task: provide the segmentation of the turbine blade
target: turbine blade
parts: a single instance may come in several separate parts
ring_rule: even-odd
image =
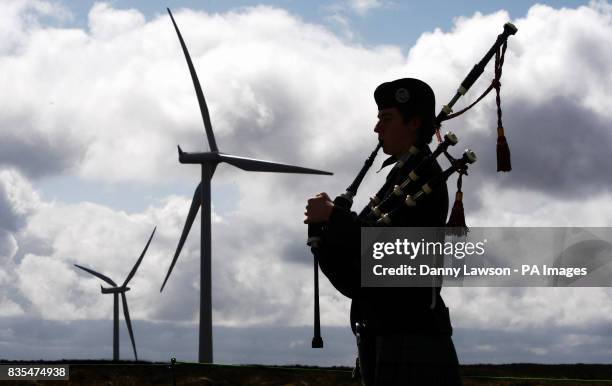
[[[196,93],[208,141],[211,151],[216,152],[218,150],[211,124],[209,113],[202,89],[199,81],[189,53],[185,43],[177,25],[169,8],[167,9],[177,34],[183,51],[187,62]]]
[[[146,245],[139,258],[127,277],[122,286],[125,287],[132,278],[133,277],[143,258],[149,246],[154,234],[156,230],[156,227],[155,227]]]
[[[129,313],[125,292],[121,292],[121,294],[123,306],[124,315],[126,322],[129,334],[134,352],[135,358],[137,362],[138,359],[137,354],[133,332],[130,318]]]
[[[199,209],[201,205],[201,182],[196,189],[193,197],[191,205],[179,242],[172,261],[167,274],[163,283],[161,287],[160,292],[162,292],[165,285],[171,273],[181,251],[185,241],[188,235]]]
[[[247,171],[273,172],[288,173],[310,174],[329,175],[333,175],[333,173],[325,171],[318,170],[296,166],[285,164],[276,163],[268,161],[242,157],[225,154],[219,154],[222,161]]]
[[[99,278],[103,280],[109,284],[115,287],[117,286],[117,284],[105,275],[99,273],[92,270],[76,264],[73,264],[77,267]]]

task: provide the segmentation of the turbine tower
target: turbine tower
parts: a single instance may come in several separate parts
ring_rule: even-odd
[[[249,171],[314,174],[332,175],[332,173],[313,169],[236,156],[219,152],[215,139],[208,110],[198,78],[187,48],[177,25],[170,10],[167,9],[179,39],[192,78],[200,109],[210,150],[209,152],[187,153],[178,147],[179,162],[185,164],[201,164],[201,181],[195,191],[184,227],[174,256],[165,279],[159,292],[163,290],[176,262],[195,218],[200,207],[202,208],[201,217],[201,230],[200,251],[201,255],[200,278],[200,312],[199,335],[199,362],[206,363],[213,363],[212,334],[211,262],[211,203],[210,188],[211,180],[217,165],[224,162],[244,170]]]
[[[154,235],[156,229],[155,227],[143,251],[122,285],[118,287],[116,283],[105,275],[76,264],[73,265],[101,279],[112,286],[112,288],[103,288],[101,285],[101,292],[104,294],[112,293],[114,297],[113,330],[113,360],[118,362],[119,358],[119,310],[118,297],[120,293],[122,299],[124,316],[130,337],[136,361],[138,360],[136,348],[125,293],[131,289],[127,285],[134,275],[144,256]]]

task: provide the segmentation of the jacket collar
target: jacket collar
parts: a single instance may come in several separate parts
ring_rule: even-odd
[[[379,171],[388,166],[392,164],[397,162],[397,161],[396,157],[392,155],[393,156],[388,157],[382,164],[382,165],[379,170]]]
[[[380,168],[377,172],[381,171],[384,168],[392,164],[397,164],[393,167],[398,167],[397,162],[402,160],[402,164],[405,164],[406,162],[412,155],[410,152],[407,152],[402,155],[399,158],[393,155],[387,158],[382,164]]]

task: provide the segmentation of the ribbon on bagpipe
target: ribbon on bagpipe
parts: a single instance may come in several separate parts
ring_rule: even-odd
[[[507,38],[517,32],[517,28],[512,23],[505,23],[503,34],[499,34],[495,43],[480,62],[475,66],[462,83],[455,96],[436,118],[436,137],[438,142],[442,142],[440,131],[441,122],[454,118],[466,112],[483,99],[491,90],[496,89],[497,137],[496,153],[497,157],[497,171],[507,172],[511,170],[511,162],[509,146],[504,131],[502,119],[501,99],[500,95],[502,70],[507,46]],[[465,108],[455,113],[451,113],[453,105],[460,95],[464,95],[484,70],[484,68],[493,55],[495,56],[494,69],[494,77],[491,83],[487,88],[475,101]],[[469,230],[466,224],[463,205],[462,179],[463,175],[467,175],[467,167],[458,171],[459,175],[457,185],[457,190],[452,210],[447,223],[448,233],[460,236],[466,235]],[[445,155],[451,164],[456,160],[445,151]]]
[[[498,135],[497,144],[497,171],[511,171],[510,153],[506,138],[504,134],[504,130],[502,122],[502,115],[500,94],[502,69],[507,45],[507,41],[505,41],[499,50],[495,51],[494,78],[488,87],[474,102],[465,108],[455,113],[449,114],[444,121],[454,118],[464,113],[469,110],[484,98],[491,90],[496,89],[497,122],[497,131]],[[436,137],[438,142],[442,142],[439,126],[436,129]]]
[[[433,162],[440,153],[444,154],[451,164],[449,168],[425,183],[416,194],[406,195],[405,206],[414,206],[418,200],[426,196],[435,188],[455,172],[459,173],[455,202],[447,226],[453,234],[465,235],[468,231],[465,221],[463,206],[462,177],[467,174],[467,165],[476,161],[476,156],[472,151],[466,150],[461,158],[455,159],[448,152],[448,146],[456,144],[457,140],[452,133],[448,133],[443,143],[440,133],[441,123],[458,116],[469,110],[486,96],[492,89],[496,89],[497,119],[497,171],[511,171],[510,154],[502,123],[502,115],[500,94],[502,69],[508,37],[517,33],[517,28],[511,23],[505,23],[503,32],[497,37],[496,41],[482,59],[472,69],[461,84],[455,95],[448,104],[444,106],[435,119],[435,132],[439,145],[435,152],[420,161],[425,163]],[[318,274],[318,253],[324,253],[321,247],[322,234],[325,230],[325,224],[308,224],[308,242],[314,257],[315,304],[313,348],[323,348],[323,341],[320,334],[320,328]],[[453,113],[451,108],[459,98],[463,96],[484,71],[485,67],[493,56],[495,56],[494,79],[482,95],[473,103],[459,112]],[[336,197],[334,205],[350,210],[355,194],[365,175],[371,166],[376,155],[381,146],[380,142],[369,157],[353,182],[347,189],[345,193]],[[392,217],[401,211],[404,206],[392,210],[388,213],[376,212],[375,208],[385,202],[386,198],[375,196],[370,203],[370,210],[379,217],[378,223],[392,223]],[[407,184],[416,183],[417,179],[412,175],[402,185],[401,194]],[[394,191],[397,196],[397,186]],[[450,140],[449,135],[455,138]]]

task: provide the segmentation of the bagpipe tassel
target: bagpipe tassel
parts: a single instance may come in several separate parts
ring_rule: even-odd
[[[453,234],[458,236],[462,236],[467,234],[468,230],[465,221],[464,207],[462,201],[462,191],[456,192],[456,196],[454,204],[448,222],[446,226],[453,229],[448,230]]]
[[[463,194],[461,189],[462,185],[462,180],[463,174],[467,171],[463,170],[463,172],[459,171],[459,176],[457,180],[457,191],[455,197],[455,201],[448,221],[446,225],[447,229],[447,233],[458,236],[465,236],[469,230],[467,226],[465,221],[465,217],[464,208],[462,200]]]
[[[503,127],[498,127],[497,150],[497,172],[501,171],[506,172],[511,171],[511,167],[510,150],[505,136]]]

